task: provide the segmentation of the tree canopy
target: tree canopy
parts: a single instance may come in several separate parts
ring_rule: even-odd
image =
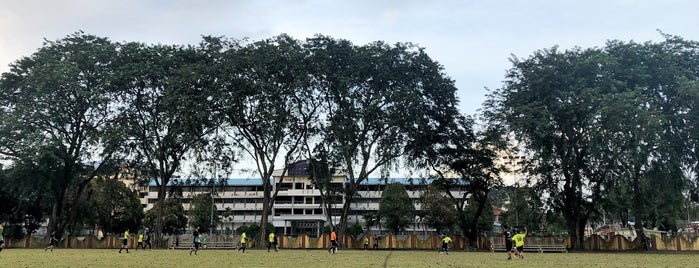
[[[696,88],[698,51],[697,44],[666,35],[666,41],[658,43],[642,43],[611,41],[603,48],[560,50],[556,47],[538,51],[527,59],[512,58],[513,68],[508,72],[504,87],[490,93],[487,114],[492,125],[504,125],[516,139],[524,143],[530,162],[528,173],[532,175],[538,190],[549,195],[548,204],[565,218],[574,246],[581,247],[585,224],[600,213],[602,204],[616,204],[611,207],[630,213],[636,222],[635,230],[644,239],[643,226],[656,226],[651,221],[658,222],[657,205],[663,206],[665,216],[671,216],[682,206],[684,183],[696,179],[696,161],[691,158],[693,141],[688,134],[693,128],[687,114],[693,105]],[[656,198],[667,200],[661,203],[654,202]]]
[[[379,205],[379,212],[381,215],[385,227],[397,234],[405,228],[414,223],[415,219],[415,208],[405,187],[402,183],[394,182],[395,183],[388,184],[382,193]]]

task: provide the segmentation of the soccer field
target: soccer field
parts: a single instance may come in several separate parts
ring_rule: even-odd
[[[695,253],[527,253],[524,260],[507,261],[505,253],[473,252],[452,252],[448,255],[439,254],[435,251],[383,251],[340,250],[337,254],[333,255],[324,250],[284,250],[269,253],[265,250],[254,249],[245,254],[239,253],[233,250],[201,250],[198,256],[189,255],[187,250],[163,250],[141,251],[130,250],[130,253],[118,253],[117,249],[112,250],[94,249],[56,249],[53,254],[42,249],[5,249],[0,254],[0,267],[216,267],[389,267],[563,267],[697,267],[699,258]]]

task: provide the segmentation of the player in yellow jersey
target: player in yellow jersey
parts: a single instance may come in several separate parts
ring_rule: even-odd
[[[125,250],[126,248],[126,253],[129,253],[128,246],[129,231],[127,228],[123,234],[122,245],[119,251],[120,254],[124,248]]]
[[[277,242],[277,236],[276,238],[274,232],[270,232],[268,236],[268,251],[269,253],[272,248],[276,253],[278,251]]]
[[[242,250],[244,254],[245,253],[247,240],[247,236],[245,232],[243,232],[241,236],[240,242],[240,246],[237,251],[238,251]]]
[[[527,227],[524,227],[523,231],[520,232],[512,237],[512,241],[514,242],[515,246],[515,256],[519,257],[520,259],[524,259],[523,251],[524,243],[525,238],[527,234]]]
[[[445,252],[443,253],[448,254],[448,244],[452,242],[452,240],[449,236],[445,235],[443,235],[442,238],[442,246],[438,251],[438,253]]]
[[[137,241],[137,243],[136,250],[138,250],[140,246],[141,249],[144,249],[143,240],[144,235],[141,232],[138,236]]]

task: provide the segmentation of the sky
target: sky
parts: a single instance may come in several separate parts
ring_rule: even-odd
[[[25,0],[21,1],[3,0],[0,6],[0,73],[9,71],[9,64],[36,51],[43,45],[44,40],[57,40],[80,30],[118,42],[135,41],[153,44],[198,44],[202,35],[225,36],[238,39],[247,38],[253,41],[269,38],[284,33],[301,40],[320,34],[351,41],[358,46],[380,40],[390,43],[411,42],[425,48],[428,55],[442,65],[446,74],[455,81],[462,113],[471,115],[477,113],[486,97],[487,90],[501,87],[506,72],[511,66],[510,57],[528,58],[534,51],[558,46],[563,49],[578,47],[601,47],[609,40],[644,42],[663,40],[657,30],[691,40],[699,40],[699,1],[691,0],[636,1],[632,0],[588,0],[584,1],[548,0],[430,0],[344,0],[259,0],[253,1],[231,0],[59,0]]]

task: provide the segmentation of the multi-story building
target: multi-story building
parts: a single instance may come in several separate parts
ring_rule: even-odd
[[[289,235],[307,234],[318,237],[330,219],[335,224],[339,223],[342,207],[348,199],[341,195],[330,201],[330,216],[323,205],[323,196],[318,186],[310,179],[305,169],[291,169],[282,177],[282,169],[273,173],[272,193],[277,192],[273,208],[269,220],[275,227],[278,233]],[[207,194],[212,196],[218,214],[223,220],[216,230],[235,229],[241,226],[260,222],[262,213],[263,193],[261,178],[234,178],[212,183],[207,180],[174,180],[168,187],[168,193],[176,186],[185,210],[189,210],[192,197],[199,194]],[[395,182],[404,184],[417,211],[421,209],[419,199],[430,181],[422,179],[391,178],[387,179],[369,178],[361,183],[357,193],[351,201],[348,223],[358,223],[364,227],[364,215],[378,212],[382,193],[386,185]],[[141,194],[145,210],[152,209],[157,199],[157,187],[153,183]],[[341,193],[348,178],[342,174],[334,174],[327,187]],[[434,231],[420,224],[416,218],[416,223],[405,231]],[[462,186],[451,190],[453,196],[463,196],[466,191]],[[378,227],[373,227],[371,232],[379,232]]]

